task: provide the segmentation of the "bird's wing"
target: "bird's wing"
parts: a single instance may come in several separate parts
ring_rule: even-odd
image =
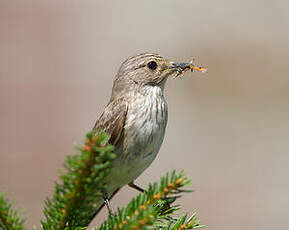
[[[103,131],[111,135],[110,139],[110,143],[114,145],[116,144],[120,137],[124,127],[128,108],[126,100],[123,98],[119,98],[121,99],[114,100],[109,103],[100,117],[96,122],[95,127],[94,125],[93,131],[97,132],[98,131]]]

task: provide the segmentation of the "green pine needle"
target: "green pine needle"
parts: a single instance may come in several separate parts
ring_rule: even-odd
[[[12,208],[12,203],[6,198],[4,193],[0,194],[0,229],[7,230],[25,230],[23,223],[24,223],[24,220],[20,218],[19,213],[17,210]]]
[[[78,147],[80,154],[71,156],[68,156],[64,164],[65,172],[60,173],[61,183],[56,183],[53,197],[45,200],[45,206],[44,210],[45,220],[41,221],[41,230],[85,230],[94,217],[96,212],[95,204],[103,199],[103,191],[106,190],[106,178],[110,171],[110,167],[112,160],[116,158],[113,153],[114,147],[108,144],[110,136],[104,133],[88,133],[84,146]],[[130,201],[126,207],[118,210],[115,214],[111,216],[98,227],[94,227],[93,230],[138,230],[142,229],[167,230],[176,230],[195,229],[205,227],[199,223],[195,213],[189,217],[185,215],[177,218],[177,211],[181,208],[173,203],[180,197],[182,193],[191,191],[183,188],[190,184],[190,180],[184,176],[183,172],[177,173],[173,171],[161,178],[159,183],[152,183],[144,193],[141,193]],[[23,221],[16,210],[12,208],[12,204],[5,198],[3,194],[0,194],[0,230],[24,230]]]
[[[52,199],[46,199],[44,213],[47,221],[42,221],[42,229],[47,230],[76,230],[86,228],[92,220],[94,216],[95,209],[94,205],[102,196],[102,192],[105,188],[105,184],[104,180],[110,169],[110,163],[116,157],[112,152],[114,147],[108,144],[109,135],[101,133],[96,136],[92,133],[88,133],[84,146],[78,148],[81,154],[79,155],[68,156],[64,165],[66,172],[61,174],[60,176],[62,183],[56,183],[55,188],[55,192]]]
[[[138,195],[137,197],[133,198],[125,208],[119,209],[117,213],[109,217],[100,227],[96,227],[92,230],[111,230],[130,229],[134,230],[141,229],[176,229],[180,226],[187,224],[187,228],[183,229],[192,229],[191,227],[199,226],[195,216],[191,217],[186,223],[186,216],[176,220],[172,217],[179,208],[175,206],[171,207],[172,203],[177,199],[174,193],[180,193],[178,190],[189,184],[190,180],[185,177],[182,172],[178,174],[174,171],[161,178],[160,184],[156,183],[150,184],[148,190],[144,193]]]

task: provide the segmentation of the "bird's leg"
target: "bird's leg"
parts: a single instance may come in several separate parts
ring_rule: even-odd
[[[108,210],[110,216],[114,215],[113,214],[113,213],[110,203],[108,196],[106,192],[104,192],[104,197],[103,195],[104,202]]]
[[[108,202],[108,206],[110,207],[109,199],[110,201],[114,196],[120,189],[119,187],[118,189],[117,188],[109,198],[108,200],[107,197],[107,193],[105,192],[102,193],[105,194],[106,194],[106,198],[104,198],[104,203],[96,210],[95,211],[92,215],[92,218],[90,219],[94,219],[94,218],[101,210],[105,205],[106,207]],[[109,213],[113,211],[112,210],[111,207]],[[107,202],[105,200],[105,199],[109,201]],[[103,197],[105,197],[104,195]]]
[[[143,193],[144,191],[145,193],[145,190],[137,185],[135,184],[133,183],[135,182],[130,182],[128,185],[128,186],[137,190],[138,191]]]

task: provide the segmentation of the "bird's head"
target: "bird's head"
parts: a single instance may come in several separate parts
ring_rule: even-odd
[[[126,91],[140,87],[148,86],[163,87],[168,77],[171,75],[176,77],[183,73],[187,70],[191,70],[195,69],[203,72],[206,69],[202,68],[196,67],[191,63],[181,63],[173,62],[157,54],[145,53],[128,58],[124,61],[119,69],[119,70],[114,81],[113,93],[123,92],[124,88]]]

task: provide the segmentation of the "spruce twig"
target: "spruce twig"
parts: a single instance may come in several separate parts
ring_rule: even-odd
[[[110,165],[115,156],[112,152],[115,148],[108,144],[109,135],[102,133],[96,135],[93,133],[88,133],[84,146],[78,148],[80,154],[66,157],[67,159],[64,164],[66,171],[60,175],[61,182],[55,184],[55,191],[52,198],[46,200],[44,211],[46,219],[41,222],[41,230],[85,230],[94,217],[95,211],[95,204],[101,200],[103,196],[102,192],[106,187],[106,177],[110,171]],[[188,178],[184,176],[183,172],[177,173],[173,171],[161,178],[160,182],[151,184],[145,192],[140,194],[131,200],[125,208],[118,209],[116,213],[111,216],[98,227],[94,227],[93,230],[138,230],[142,229],[167,230],[177,230],[194,229],[202,227],[199,222],[195,214],[188,218],[184,215],[180,217],[176,217],[177,212],[181,207],[172,204],[180,197],[182,193],[190,191],[184,188],[191,182]],[[19,216],[17,211],[11,208],[11,203],[5,198],[3,194],[0,194],[0,230],[24,230],[23,221]]]
[[[180,220],[175,221],[175,220],[172,216],[179,207],[169,207],[175,201],[176,197],[173,193],[179,191],[177,190],[189,184],[190,180],[184,176],[182,172],[177,175],[174,170],[173,172],[161,178],[160,184],[155,183],[150,185],[148,189],[145,193],[140,194],[130,202],[125,208],[119,209],[117,213],[109,218],[99,227],[96,227],[92,230],[108,230],[115,229],[113,230],[130,229],[135,230],[142,229],[146,229],[150,227],[150,229],[160,229],[164,228],[169,229],[178,229],[178,226],[185,225],[185,218]],[[199,226],[199,225],[194,216],[186,222],[187,224],[185,229],[191,229]]]
[[[81,154],[67,157],[65,164],[66,173],[61,173],[62,184],[56,183],[55,192],[52,199],[47,199],[45,205],[44,213],[47,221],[42,221],[42,228],[45,230],[73,230],[86,228],[92,220],[95,209],[96,202],[103,198],[102,192],[105,188],[105,176],[109,173],[111,160],[116,156],[112,152],[114,147],[108,144],[109,135],[101,133],[96,136],[92,133],[88,133],[84,146],[78,148]]]
[[[160,225],[155,228],[155,230],[160,230],[158,229],[167,230],[181,230],[196,229],[205,227],[205,225],[200,225],[199,221],[196,216],[196,213],[195,213],[192,215],[187,219],[187,214],[184,215],[175,221],[167,221],[164,225]]]
[[[24,220],[20,218],[19,213],[17,210],[12,208],[12,204],[5,196],[3,192],[1,195],[0,193],[0,229],[7,230],[25,230],[24,225],[23,227]]]

